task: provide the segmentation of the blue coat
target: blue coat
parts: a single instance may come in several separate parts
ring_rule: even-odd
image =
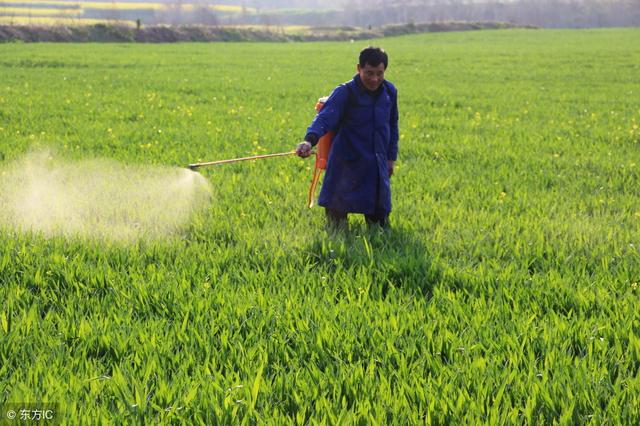
[[[313,133],[319,138],[331,130],[336,131],[327,164],[326,173],[318,201],[319,205],[342,212],[370,214],[390,213],[391,209],[391,194],[387,160],[396,160],[398,151],[398,123],[397,90],[391,83],[385,80],[376,94],[370,94],[360,82],[357,73],[352,80],[339,86],[334,90],[307,130],[307,137]]]

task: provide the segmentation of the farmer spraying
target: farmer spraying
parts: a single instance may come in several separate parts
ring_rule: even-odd
[[[360,52],[357,73],[352,80],[335,88],[308,128],[303,142],[297,145],[295,153],[301,157],[310,157],[313,148],[326,133],[335,132],[326,166],[326,173],[317,204],[324,206],[329,228],[347,227],[349,213],[363,214],[368,225],[388,226],[391,207],[390,179],[398,153],[398,122],[397,91],[394,85],[384,79],[384,74],[388,64],[388,56],[381,48],[367,47]]]

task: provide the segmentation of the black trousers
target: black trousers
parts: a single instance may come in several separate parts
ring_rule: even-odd
[[[327,218],[327,222],[330,228],[347,228],[348,224],[348,213],[326,208],[325,211]],[[374,225],[378,225],[385,229],[389,226],[388,213],[378,213],[376,214],[366,214],[364,215],[366,223],[370,227]]]

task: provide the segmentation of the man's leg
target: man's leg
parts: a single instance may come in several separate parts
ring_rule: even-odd
[[[389,213],[377,213],[370,215],[365,215],[365,220],[368,226],[371,227],[375,225],[378,225],[383,228],[389,228]]]
[[[333,230],[342,229],[347,229],[348,225],[347,212],[342,212],[334,210],[327,208],[325,208],[326,215],[328,228]]]

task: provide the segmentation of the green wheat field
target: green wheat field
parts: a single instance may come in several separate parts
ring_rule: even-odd
[[[6,224],[0,226],[0,405],[57,404],[57,420],[64,424],[615,424],[634,424],[640,416],[640,30],[511,30],[429,34],[373,40],[390,54],[387,76],[399,89],[400,129],[399,160],[393,179],[392,230],[368,230],[361,217],[353,216],[348,233],[326,233],[322,208],[305,206],[314,160],[286,157],[200,169],[212,192],[182,228],[165,236],[126,241],[20,230]],[[182,167],[190,163],[292,150],[303,137],[318,98],[353,76],[359,50],[370,43],[134,44],[0,44],[0,176],[29,152],[48,149],[65,161],[112,161],[133,167]]]

